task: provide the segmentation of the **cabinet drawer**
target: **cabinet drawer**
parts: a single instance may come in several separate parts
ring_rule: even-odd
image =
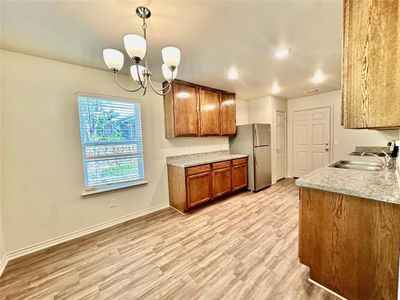
[[[208,165],[203,165],[192,167],[190,167],[186,168],[186,174],[189,175],[196,174],[204,172],[207,172],[211,170],[210,164],[206,164]]]
[[[230,167],[231,163],[231,161],[224,161],[220,162],[214,163],[213,162],[212,167],[214,170],[217,169],[223,168]]]
[[[232,160],[232,164],[234,165],[245,164],[247,162],[247,158],[238,158],[240,159],[236,159]]]

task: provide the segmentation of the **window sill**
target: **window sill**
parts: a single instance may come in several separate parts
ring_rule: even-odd
[[[82,197],[86,197],[99,194],[106,193],[118,190],[123,189],[134,187],[142,186],[147,184],[149,182],[145,180],[141,180],[141,181],[132,182],[119,184],[111,185],[113,186],[104,187],[94,190],[86,191],[81,194]]]

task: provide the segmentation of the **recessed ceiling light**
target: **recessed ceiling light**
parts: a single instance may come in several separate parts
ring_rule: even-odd
[[[280,49],[274,52],[274,56],[278,58],[284,58],[288,56],[291,50],[288,48],[283,48],[281,49]]]
[[[281,90],[278,84],[276,83],[274,83],[271,89],[271,93],[274,94],[278,94]]]
[[[234,69],[232,69],[228,71],[228,78],[232,80],[234,80],[238,79],[238,71]]]
[[[321,70],[317,70],[314,75],[311,79],[312,82],[318,84],[316,83],[320,83],[323,82],[325,79],[325,77]]]

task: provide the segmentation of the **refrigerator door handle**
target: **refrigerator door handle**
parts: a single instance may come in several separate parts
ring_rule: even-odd
[[[254,123],[253,126],[253,132],[254,146],[260,145],[259,144],[258,137],[257,128],[257,127]]]

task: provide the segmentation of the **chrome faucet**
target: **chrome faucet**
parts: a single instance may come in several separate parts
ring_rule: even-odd
[[[383,159],[374,153],[364,152],[361,153],[361,156],[372,156],[378,159],[378,160],[382,165],[383,168],[390,169],[392,166],[392,159],[385,151],[381,150],[380,151],[385,154],[384,159]]]

